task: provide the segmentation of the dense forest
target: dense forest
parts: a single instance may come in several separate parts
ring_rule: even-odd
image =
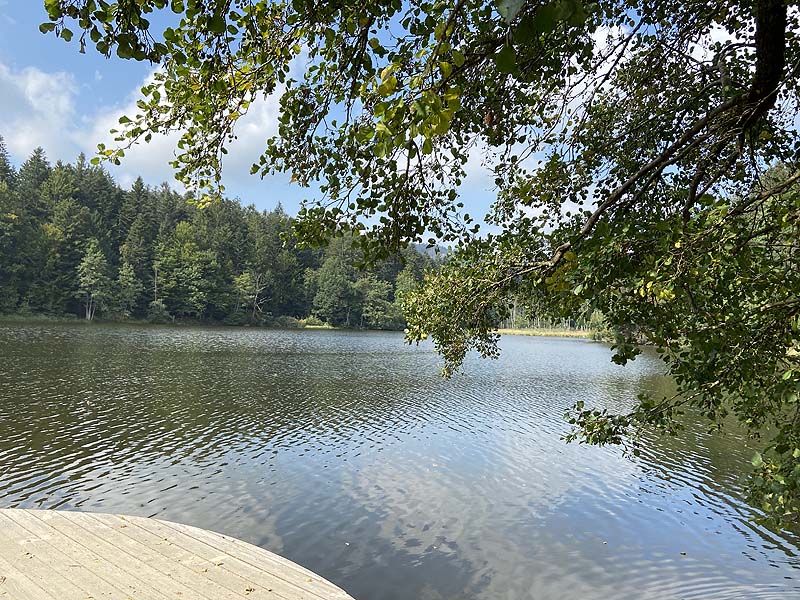
[[[323,249],[300,248],[292,236],[292,218],[278,205],[273,211],[261,211],[234,200],[225,200],[200,210],[166,184],[154,189],[138,178],[129,190],[123,190],[104,169],[90,165],[83,155],[73,164],[50,164],[40,147],[16,171],[0,136],[0,314],[75,316],[83,318],[171,320],[291,326],[301,319],[310,324],[386,329],[404,327],[400,299],[420,282],[424,271],[436,265],[430,256],[412,249],[365,269],[360,253],[347,238],[338,238]]]

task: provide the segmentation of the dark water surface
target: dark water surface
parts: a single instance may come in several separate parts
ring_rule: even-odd
[[[741,435],[709,435],[699,425],[679,440],[654,439],[641,459],[626,458],[619,451],[562,443],[564,410],[579,398],[596,405],[623,408],[641,391],[667,386],[659,361],[645,355],[624,369],[611,364],[606,347],[577,340],[507,337],[500,361],[469,360],[465,373],[446,383],[437,376],[439,360],[429,347],[404,347],[400,334],[99,326],[0,325],[0,507],[57,508],[156,516],[230,534],[275,551],[325,576],[361,600],[581,599],[800,598],[800,539],[791,533],[772,533],[751,523],[740,489],[753,452]]]

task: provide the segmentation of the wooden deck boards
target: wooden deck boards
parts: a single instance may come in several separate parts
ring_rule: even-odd
[[[148,518],[96,513],[14,509],[0,509],[0,600],[169,600],[353,600],[348,594],[316,574],[277,555],[237,539],[194,527]]]

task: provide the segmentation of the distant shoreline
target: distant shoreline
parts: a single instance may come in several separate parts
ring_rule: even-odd
[[[90,321],[74,315],[56,315],[36,314],[24,315],[9,313],[0,315],[0,325],[7,324],[73,324],[90,326],[95,325],[165,326],[172,327],[221,327],[243,329],[302,330],[355,331],[381,331],[398,332],[403,330],[395,329],[350,328],[333,326],[326,324],[306,324],[303,319],[296,319],[290,316],[291,321],[280,321],[288,317],[279,317],[273,321],[259,324],[251,323],[226,323],[218,320],[180,319],[154,320],[143,318],[118,319],[97,317]]]
[[[327,324],[304,324],[302,320],[298,320],[292,325],[282,325],[277,323],[267,324],[235,324],[216,321],[208,321],[188,319],[181,319],[162,321],[158,321],[139,318],[125,319],[107,319],[97,318],[90,322],[76,316],[34,314],[30,315],[8,314],[0,314],[0,324],[22,324],[26,323],[37,324],[102,324],[133,325],[142,326],[152,325],[156,326],[191,327],[220,327],[276,329],[284,330],[288,329],[358,331],[400,331],[392,329],[383,330],[335,327]],[[494,330],[501,335],[507,335],[585,339],[593,339],[595,333],[590,330],[580,330],[537,328],[522,329],[506,328]]]
[[[544,329],[540,328],[522,329],[507,329],[497,329],[496,332],[502,335],[536,336],[539,337],[559,337],[570,338],[593,339],[593,332],[589,330]]]

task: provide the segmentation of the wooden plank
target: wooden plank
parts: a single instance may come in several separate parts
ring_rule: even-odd
[[[108,598],[127,597],[126,591],[103,579],[92,570],[92,565],[81,564],[75,557],[81,555],[81,550],[71,540],[63,538],[55,531],[33,515],[29,515],[23,510],[7,510],[0,513],[43,541],[47,542],[52,551],[46,557],[53,571],[59,573],[66,573],[76,585],[96,598]]]
[[[107,535],[130,552],[135,553],[145,562],[169,577],[191,588],[203,598],[218,600],[237,600],[245,597],[249,600],[257,600],[262,597],[271,600],[279,600],[280,596],[276,594],[265,595],[262,591],[252,589],[252,584],[244,580],[233,581],[220,572],[213,562],[181,548],[172,541],[166,540],[139,527],[133,523],[139,519],[126,520],[117,515],[84,513],[80,516],[94,520],[100,529],[112,530]]]
[[[188,600],[353,600],[345,592],[314,573],[270,552],[239,540],[190,526],[140,517],[76,512],[14,509],[0,509],[0,600],[164,600],[178,598]]]
[[[53,567],[59,569],[81,567],[75,569],[74,577],[76,582],[83,590],[90,590],[93,596],[99,598],[115,598],[131,599],[137,591],[138,586],[127,586],[125,579],[118,578],[114,572],[109,572],[109,568],[102,566],[103,558],[93,553],[77,542],[49,526],[45,520],[40,518],[39,513],[45,511],[35,511],[20,510],[16,511],[2,511],[28,530],[45,540],[58,552],[64,557],[62,563],[57,563]]]
[[[109,540],[86,527],[80,514],[67,511],[46,511],[40,518],[48,525],[63,535],[70,538],[101,558],[101,562],[96,568],[106,568],[122,580],[127,581],[129,586],[135,588],[137,597],[159,600],[187,597],[191,594],[191,590],[159,574],[137,556],[122,551]],[[78,515],[77,520],[72,515]]]
[[[11,516],[30,529],[43,526],[51,537],[51,542],[59,545],[60,549],[69,556],[74,563],[83,565],[92,572],[117,590],[113,597],[132,598],[144,600],[164,600],[169,597],[163,594],[144,579],[131,573],[136,567],[136,561],[131,561],[122,569],[104,547],[97,548],[96,539],[81,531],[74,528],[69,522],[62,519],[60,511],[25,511]]]
[[[32,581],[31,579],[25,572],[21,571],[3,558],[8,552],[7,548],[2,540],[0,540],[0,576],[3,580],[0,583],[0,598],[8,598],[14,600],[56,600],[41,587]]]
[[[80,570],[80,566],[56,550],[45,540],[21,526],[7,514],[0,514],[0,528],[3,532],[1,539],[10,539],[12,543],[2,544],[0,552],[6,560],[20,571],[26,573],[36,583],[58,598],[82,598],[91,597],[90,590],[77,586],[73,581],[70,570]]]
[[[274,565],[266,562],[259,567],[242,560],[239,555],[230,553],[214,544],[209,544],[171,526],[167,523],[153,519],[137,519],[125,516],[123,519],[132,524],[140,527],[212,563],[215,568],[236,580],[244,581],[256,591],[267,590],[276,595],[291,600],[352,600],[340,590],[326,581],[324,586],[312,583],[310,576],[302,579],[295,577],[287,578],[286,574],[275,570]],[[307,586],[313,586],[314,590],[309,590]]]
[[[195,527],[172,522],[154,519],[154,520],[198,539],[243,559],[248,558],[257,563],[267,563],[275,566],[276,571],[285,572],[288,577],[297,579],[304,582],[309,578],[327,588],[335,586],[315,573],[295,563],[276,554],[259,547],[226,535]]]

